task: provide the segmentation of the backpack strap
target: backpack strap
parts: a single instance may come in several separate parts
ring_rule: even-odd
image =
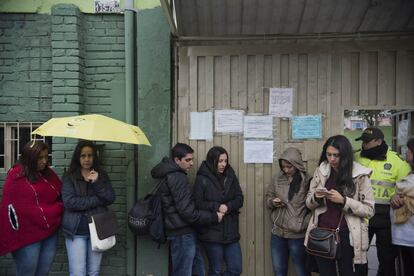
[[[158,193],[158,192],[160,188],[163,183],[167,182],[167,177],[165,177],[159,181],[154,187],[151,191],[150,194],[154,194]]]

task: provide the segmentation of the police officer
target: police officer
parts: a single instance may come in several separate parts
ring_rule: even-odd
[[[362,140],[362,149],[355,154],[355,160],[365,166],[372,169],[371,182],[375,199],[375,215],[370,219],[369,226],[369,240],[371,241],[374,234],[376,235],[377,256],[379,261],[378,276],[393,276],[396,274],[395,269],[395,259],[398,253],[397,247],[392,244],[390,218],[389,212],[390,210],[390,199],[395,193],[395,183],[409,174],[410,168],[408,164],[400,158],[396,152],[389,150],[388,146],[385,141],[383,132],[379,129],[374,127],[369,127],[364,130],[361,136],[355,139],[357,141]]]

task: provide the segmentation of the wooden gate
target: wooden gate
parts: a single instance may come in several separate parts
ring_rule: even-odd
[[[176,48],[178,69],[175,73],[176,87],[174,93],[173,124],[173,142],[182,142],[190,144],[195,150],[195,167],[189,176],[193,180],[198,167],[205,158],[208,149],[214,145],[221,145],[229,151],[229,160],[239,178],[245,197],[244,207],[241,211],[240,222],[241,243],[243,256],[243,275],[253,276],[272,275],[270,248],[271,223],[264,202],[265,191],[273,176],[279,172],[277,159],[280,153],[289,146],[295,146],[301,150],[308,169],[311,174],[316,167],[324,140],[331,135],[343,133],[343,119],[344,109],[361,108],[401,108],[414,106],[414,40],[354,41],[328,41],[280,42],[276,44],[267,44],[227,46],[192,46]],[[294,91],[293,115],[322,114],[323,120],[323,140],[296,141],[291,139],[289,119],[274,118],[274,164],[244,164],[243,159],[243,135],[214,135],[214,141],[201,141],[189,140],[190,112],[195,111],[201,112],[217,109],[243,109],[248,114],[268,114],[268,87],[292,87]]]

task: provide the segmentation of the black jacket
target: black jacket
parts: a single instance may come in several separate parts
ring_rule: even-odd
[[[213,224],[218,222],[218,217],[216,212],[206,211],[200,211],[196,209],[193,199],[191,189],[186,172],[179,167],[173,160],[167,157],[164,157],[161,162],[154,167],[151,171],[151,175],[155,178],[160,179],[167,177],[167,182],[161,186],[159,191],[161,196],[164,219],[167,236],[181,235],[194,232],[192,225],[200,225]]]
[[[86,196],[81,196],[80,185],[86,183],[80,173],[79,171],[71,175],[65,175],[63,179],[62,196],[65,209],[62,221],[62,226],[64,237],[72,239],[76,233],[82,216],[84,215],[89,216],[95,214],[104,212],[107,210],[107,206],[113,203],[115,199],[115,194],[108,176],[105,172],[100,172],[97,181],[88,185],[88,191]]]
[[[228,211],[221,222],[221,223],[198,228],[199,240],[204,241],[223,243],[230,243],[240,240],[239,227],[239,210],[243,205],[243,194],[234,171],[229,165],[224,174],[224,181],[220,181],[218,176],[216,175],[210,170],[205,161],[204,160],[198,171],[196,181],[194,188],[194,197],[197,208],[217,212],[221,203],[228,206]]]

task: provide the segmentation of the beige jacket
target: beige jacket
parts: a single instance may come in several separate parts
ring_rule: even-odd
[[[394,210],[394,223],[398,224],[405,223],[414,213],[414,174],[407,175],[408,176],[396,183],[396,189],[397,193],[403,196],[404,203],[402,207]]]
[[[300,172],[302,179],[301,185],[299,190],[289,202],[288,195],[290,184],[287,176],[282,171],[274,177],[273,182],[268,186],[266,194],[266,206],[271,210],[272,232],[274,234],[284,238],[304,238],[306,230],[310,217],[310,211],[305,207],[305,202],[308,191],[309,185],[308,185],[310,177],[305,170],[300,151],[295,148],[287,148],[280,157],[279,160],[283,159],[289,162]],[[276,197],[280,198],[286,205],[279,207],[271,201]]]
[[[345,205],[343,208],[345,217],[350,233],[350,242],[354,249],[354,264],[362,264],[367,263],[367,253],[369,245],[368,230],[368,219],[374,215],[374,207],[375,203],[370,178],[371,170],[355,162],[354,161],[352,175],[356,188],[355,194],[351,197],[347,197]],[[318,219],[319,215],[327,211],[326,202],[325,198],[321,203],[315,200],[314,194],[317,187],[324,187],[327,180],[330,174],[331,167],[327,162],[323,162],[315,171],[309,190],[306,201],[306,206],[313,211],[307,230],[305,238],[305,246],[307,245],[308,237],[310,230],[318,226]]]

